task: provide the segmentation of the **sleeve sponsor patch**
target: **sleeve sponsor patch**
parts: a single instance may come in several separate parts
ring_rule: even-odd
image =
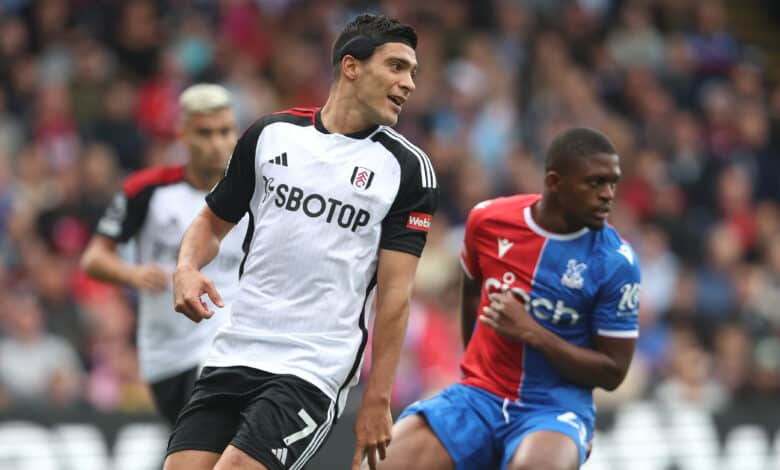
[[[425,232],[428,232],[429,230],[433,215],[419,212],[410,212],[408,220],[406,226],[408,228]]]

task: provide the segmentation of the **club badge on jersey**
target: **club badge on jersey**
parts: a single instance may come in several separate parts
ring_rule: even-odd
[[[361,191],[365,191],[370,187],[374,177],[374,172],[371,170],[364,167],[355,166],[350,180],[354,189]]]

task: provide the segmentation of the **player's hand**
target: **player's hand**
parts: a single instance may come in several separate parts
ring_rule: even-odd
[[[368,468],[375,470],[377,463],[377,454],[380,460],[385,460],[387,446],[390,444],[392,431],[392,418],[389,403],[369,401],[365,398],[358,412],[355,425],[356,447],[351,466],[351,470],[360,470],[363,459],[367,457]]]
[[[214,312],[208,309],[207,304],[201,299],[202,295],[206,294],[214,304],[222,308],[224,304],[213,282],[199,271],[192,268],[177,268],[173,275],[174,289],[174,307],[176,311],[184,314],[193,321],[197,323],[204,319],[212,318]]]
[[[526,307],[528,297],[526,293],[518,291],[514,293],[510,292],[496,293],[489,294],[490,304],[484,307],[479,317],[480,321],[508,339],[516,341],[529,342],[529,336],[540,326],[530,315]],[[527,301],[523,303],[516,297],[521,296]]]
[[[169,288],[170,282],[170,274],[159,266],[153,264],[134,266],[131,275],[131,285],[137,289],[142,290],[156,292],[160,292]]]

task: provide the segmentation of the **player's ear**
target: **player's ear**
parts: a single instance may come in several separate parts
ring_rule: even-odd
[[[175,127],[176,138],[179,139],[183,138],[187,133],[188,128],[190,123],[190,118],[186,113],[180,117],[177,124],[176,129]]]
[[[544,181],[545,187],[552,192],[558,192],[560,186],[561,176],[558,172],[554,171],[548,171],[545,175]]]
[[[344,77],[351,81],[356,79],[359,73],[360,61],[348,54],[342,58],[341,65],[341,72]]]

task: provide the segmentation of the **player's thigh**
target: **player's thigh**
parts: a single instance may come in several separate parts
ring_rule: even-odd
[[[262,390],[242,412],[239,428],[230,444],[271,470],[279,469],[302,468],[322,446],[329,435],[336,418],[336,404],[315,386],[297,377],[290,375],[275,375],[264,385]]]
[[[434,451],[442,446],[448,458],[444,460],[453,466],[442,467],[460,470],[493,470],[499,465],[501,454],[497,453],[494,439],[496,428],[494,424],[503,422],[501,407],[502,400],[491,394],[466,385],[456,384],[445,389],[434,397],[411,404],[401,415],[398,421],[398,426],[409,417],[416,416],[427,426],[421,428],[419,420],[408,421],[411,430],[425,437],[430,432],[439,442],[432,443]],[[395,436],[402,434],[395,432],[389,448],[392,456],[394,446],[398,444]],[[440,461],[438,451],[429,455],[432,460]],[[416,456],[410,468],[426,468],[418,465]],[[409,442],[398,447],[414,446],[414,442]],[[403,453],[408,459],[410,450]],[[407,438],[399,437],[403,442]]]
[[[219,456],[235,436],[241,421],[241,413],[246,400],[241,393],[242,384],[250,380],[241,371],[224,368],[206,368],[196,382],[190,401],[183,408],[174,426],[169,440],[167,454],[172,455],[184,451],[205,451]]]
[[[171,453],[166,459],[164,465],[164,470],[212,470],[220,457],[219,453],[206,451],[188,450]]]
[[[243,451],[231,445],[229,445],[216,464],[213,468],[213,470],[272,470],[259,462],[251,456]]]
[[[418,414],[406,416],[398,421],[393,428],[391,443],[387,449],[386,460],[378,462],[377,469],[382,470],[404,470],[414,468],[423,468],[429,470],[451,470],[455,468],[454,463],[444,446],[428,424],[425,418]],[[364,469],[369,468],[364,463]]]
[[[580,459],[580,450],[570,436],[556,431],[536,431],[525,436],[516,450],[506,468],[508,470],[575,470],[579,467]]]

